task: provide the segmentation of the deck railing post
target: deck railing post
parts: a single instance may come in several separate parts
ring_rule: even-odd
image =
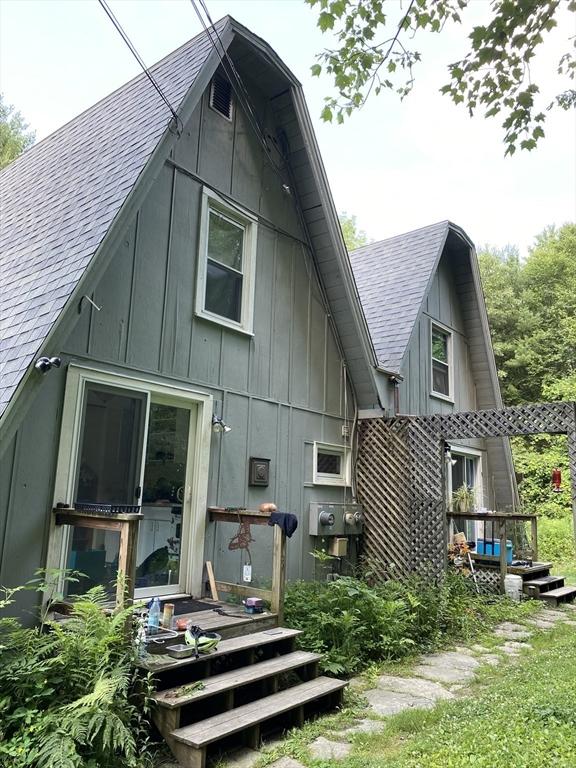
[[[273,555],[272,592],[271,611],[277,614],[279,626],[283,621],[284,599],[286,573],[286,535],[282,527],[278,525],[274,525]]]
[[[500,553],[500,584],[502,593],[504,592],[505,586],[505,578],[507,574],[507,548],[506,525],[506,520],[501,519],[499,525]]]
[[[531,540],[532,560],[537,562],[538,558],[538,546],[537,523],[537,518],[535,517],[531,519]]]

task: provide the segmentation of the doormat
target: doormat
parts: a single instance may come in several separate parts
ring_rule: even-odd
[[[211,604],[193,599],[182,599],[174,602],[174,615],[179,615],[203,611],[212,610],[218,605]]]

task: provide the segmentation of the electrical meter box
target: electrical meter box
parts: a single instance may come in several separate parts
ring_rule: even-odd
[[[309,535],[314,536],[336,536],[359,535],[363,532],[364,514],[362,506],[358,504],[334,503],[318,503],[312,502],[309,509]]]

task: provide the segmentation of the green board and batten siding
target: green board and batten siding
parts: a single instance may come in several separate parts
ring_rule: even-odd
[[[208,500],[211,505],[254,506],[265,500],[276,500],[280,509],[298,514],[302,522],[287,551],[290,577],[311,576],[313,566],[307,529],[307,506],[310,500],[343,500],[342,488],[314,487],[311,481],[313,440],[340,444],[344,402],[341,357],[322,298],[294,202],[267,161],[240,108],[235,109],[232,123],[209,109],[205,93],[175,147],[120,239],[104,272],[96,281],[85,280],[84,291],[101,309],[100,313],[84,301],[70,332],[54,341],[65,362],[96,365],[102,369],[182,385],[211,394],[233,432],[212,438]],[[36,383],[13,439],[3,447],[0,523],[1,568],[0,583],[14,585],[32,577],[34,569],[45,562],[65,378],[65,366]],[[254,334],[251,338],[194,315],[196,265],[202,181],[263,218],[259,220],[254,320]],[[249,488],[247,480],[248,457],[253,455],[271,458],[271,480],[269,488]],[[227,549],[208,533],[207,548],[211,557]],[[37,423],[45,425],[38,440]],[[270,107],[266,121],[274,120]]]
[[[478,295],[475,287],[470,256],[453,235],[449,234],[444,250],[433,276],[419,317],[412,332],[402,365],[403,380],[399,388],[400,412],[410,414],[448,414],[501,407],[501,401],[495,397],[494,380],[482,325],[482,314],[478,305]],[[457,443],[483,452],[483,503],[491,509],[498,503],[502,506],[511,503],[511,482],[509,462],[502,439],[462,439]],[[453,402],[431,394],[431,326],[437,322],[452,334],[452,380]]]

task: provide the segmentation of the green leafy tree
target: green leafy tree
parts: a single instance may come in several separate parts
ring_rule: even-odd
[[[559,229],[549,228],[540,235],[525,262],[520,261],[514,249],[485,249],[479,255],[482,279],[504,399],[507,404],[535,401],[576,400],[576,224],[567,224]],[[539,527],[540,557],[553,561],[561,568],[574,569],[576,555],[572,525],[567,439],[565,435],[534,435],[512,439],[515,466],[521,480],[519,487],[523,508],[542,517]],[[560,492],[554,492],[551,482],[552,470],[561,469],[563,481]]]
[[[517,359],[518,341],[524,334],[525,327],[530,319],[524,307],[522,297],[522,267],[516,247],[509,246],[503,249],[482,248],[478,254],[482,278],[482,282],[490,324],[494,353],[504,399],[507,404],[515,404],[522,401],[525,372]]]
[[[28,126],[20,114],[12,105],[8,105],[4,103],[3,97],[0,93],[0,169],[8,165],[25,150],[34,143],[36,133],[28,131]]]
[[[490,22],[475,26],[469,36],[469,52],[461,59],[447,65],[450,80],[439,89],[457,104],[462,104],[472,114],[481,109],[487,118],[501,114],[507,155],[515,152],[517,147],[531,150],[544,135],[543,125],[547,108],[568,109],[576,104],[576,91],[572,86],[576,73],[576,60],[570,40],[566,42],[566,50],[559,53],[557,73],[565,89],[548,105],[540,103],[538,85],[530,80],[530,66],[546,35],[558,25],[557,18],[561,8],[561,0],[492,0]],[[394,91],[402,98],[409,94],[414,84],[413,66],[421,60],[421,54],[412,47],[416,32],[441,33],[448,23],[461,24],[463,13],[472,0],[412,0],[401,6],[386,0],[305,0],[308,4],[318,9],[318,26],[323,32],[330,31],[335,34],[337,45],[319,54],[311,72],[318,77],[323,71],[333,78],[338,95],[327,97],[322,116],[324,120],[341,122],[364,104],[370,95],[386,90]],[[571,12],[576,11],[576,0],[569,0],[564,6]]]
[[[345,243],[348,250],[352,251],[369,243],[370,241],[365,231],[358,228],[356,216],[347,214],[345,211],[339,217],[340,224]]]
[[[509,405],[546,399],[545,391],[553,392],[556,384],[576,373],[576,224],[568,224],[558,229],[549,228],[539,236],[526,261],[522,263],[514,249],[495,250],[485,249],[478,255],[496,359],[505,403]]]

